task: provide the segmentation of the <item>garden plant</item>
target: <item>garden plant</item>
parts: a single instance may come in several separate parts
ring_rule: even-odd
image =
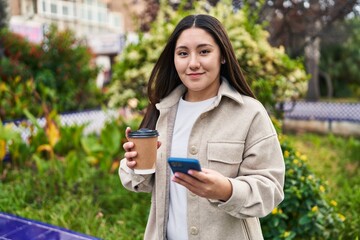
[[[92,108],[97,108],[103,103],[101,92],[94,83],[98,70],[92,63],[93,55],[89,49],[82,41],[77,39],[72,31],[69,30],[59,31],[55,25],[51,25],[49,29],[46,33],[42,42],[38,44],[30,42],[20,35],[11,32],[7,29],[0,29],[0,42],[4,49],[4,57],[0,58],[0,117],[3,121],[24,118],[23,109],[27,109],[38,118],[44,114],[43,108],[37,106],[42,103],[51,104],[51,108],[61,112],[78,110]]]
[[[270,47],[266,41],[267,33],[248,16],[245,8],[233,14],[231,6],[225,1],[213,8],[199,4],[196,10],[182,11],[175,12],[164,5],[149,33],[140,36],[139,42],[128,45],[116,64],[114,83],[111,87],[109,103],[111,107],[126,107],[131,109],[132,115],[109,118],[102,130],[98,133],[84,134],[85,125],[66,126],[60,124],[58,110],[50,106],[57,103],[55,99],[64,97],[63,102],[79,90],[74,84],[71,95],[53,95],[51,86],[44,92],[32,84],[36,83],[32,74],[23,77],[26,72],[16,72],[17,66],[13,67],[14,72],[8,74],[5,83],[1,81],[0,90],[9,94],[10,82],[12,91],[19,85],[29,85],[45,95],[39,98],[38,109],[33,109],[29,93],[22,95],[21,102],[28,102],[20,107],[19,102],[11,102],[9,96],[0,106],[8,113],[18,117],[21,108],[28,109],[20,112],[27,118],[19,126],[30,130],[30,134],[24,139],[13,124],[0,125],[0,211],[7,212],[56,225],[105,239],[142,239],[150,203],[150,194],[128,192],[122,188],[117,173],[119,162],[124,153],[121,146],[125,139],[125,126],[131,126],[134,130],[138,127],[142,116],[140,111],[147,105],[145,94],[146,80],[162,46],[178,19],[193,11],[207,11],[221,20],[228,29],[240,63],[259,98],[270,109],[276,101],[283,101],[293,96],[300,97],[303,93],[306,76],[301,60],[292,60],[280,49]],[[322,161],[310,155],[306,156],[295,149],[291,143],[281,132],[281,123],[273,117],[273,122],[277,127],[286,164],[285,199],[271,214],[261,220],[265,239],[354,239],[358,233],[346,219],[346,214],[339,211],[339,204],[332,198],[328,197],[327,183],[312,172],[307,163],[314,161]],[[47,122],[44,126],[40,125],[36,118],[42,112]],[[52,83],[63,89],[58,81],[64,81],[68,76],[63,76]],[[14,64],[8,59],[4,59],[0,64]],[[21,65],[28,70],[30,65]],[[354,148],[358,147],[355,140]],[[17,94],[22,94],[21,88]],[[19,84],[12,83],[17,80]],[[357,219],[355,214],[353,220]]]

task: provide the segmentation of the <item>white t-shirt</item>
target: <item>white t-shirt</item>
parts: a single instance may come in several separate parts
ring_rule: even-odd
[[[180,99],[176,117],[173,135],[172,139],[171,154],[172,157],[187,157],[188,142],[192,127],[199,115],[213,103],[216,97],[215,97],[199,102],[188,102],[182,99]],[[188,240],[187,217],[187,189],[181,185],[170,180],[170,193],[169,216],[167,227],[167,239],[172,240]],[[174,175],[171,171],[171,177]]]

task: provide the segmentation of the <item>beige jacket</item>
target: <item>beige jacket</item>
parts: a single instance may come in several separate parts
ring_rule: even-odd
[[[255,99],[241,95],[232,88],[224,78],[213,105],[197,119],[193,126],[188,145],[188,157],[199,159],[202,167],[217,170],[229,179],[232,184],[233,192],[231,198],[226,202],[198,197],[188,191],[187,202],[188,233],[189,239],[215,240],[224,239],[249,239],[254,240],[263,239],[260,224],[258,218],[266,215],[284,199],[283,191],[285,167],[282,153],[274,127],[264,107]],[[145,234],[145,240],[159,240],[166,239],[166,230],[168,214],[170,171],[166,160],[169,156],[173,129],[179,99],[184,94],[185,88],[181,85],[157,105],[160,115],[157,124],[157,129],[160,135],[159,140],[162,144],[157,153],[156,173],[148,175],[136,175],[126,165],[125,158],[121,161],[119,172],[121,181],[125,188],[138,192],[152,192],[151,208]]]

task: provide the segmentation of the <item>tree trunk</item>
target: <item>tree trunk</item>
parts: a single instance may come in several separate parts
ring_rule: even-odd
[[[33,1],[33,10],[35,15],[38,13],[37,8],[38,10],[37,4],[37,0],[33,0],[32,3]]]
[[[310,41],[305,48],[305,62],[307,73],[311,75],[311,78],[308,83],[308,90],[306,99],[310,101],[315,101],[319,100],[320,96],[319,83],[319,72],[320,50],[320,39],[321,38],[317,37],[315,39],[311,40]]]

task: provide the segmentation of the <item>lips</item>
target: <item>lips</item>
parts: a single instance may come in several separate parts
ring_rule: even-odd
[[[200,77],[205,73],[191,73],[187,74],[190,78],[195,79]]]

